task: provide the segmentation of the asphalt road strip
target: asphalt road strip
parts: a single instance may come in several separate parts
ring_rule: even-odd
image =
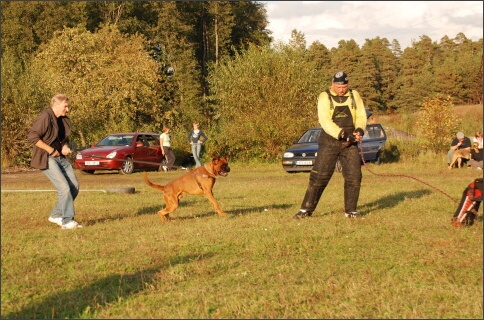
[[[57,190],[1,190],[2,194],[3,192],[10,193],[29,192],[57,192]],[[81,192],[102,192],[106,193],[107,192],[106,190],[98,189],[94,189],[90,190],[78,190]]]
[[[99,192],[108,193],[129,194],[134,194],[135,192],[135,188],[130,186],[110,186],[105,189],[95,189],[79,190],[79,192]],[[1,192],[4,193],[10,193],[31,192],[59,192],[56,190],[50,190],[46,189],[42,190],[30,189],[4,190],[2,188]]]

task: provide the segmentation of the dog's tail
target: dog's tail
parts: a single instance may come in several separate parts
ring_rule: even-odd
[[[147,171],[143,172],[143,175],[145,183],[151,187],[159,190],[164,191],[165,187],[165,186],[155,184],[151,182],[148,178]]]

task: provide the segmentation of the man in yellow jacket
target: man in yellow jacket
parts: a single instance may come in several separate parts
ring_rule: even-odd
[[[319,95],[317,108],[319,121],[322,127],[316,159],[309,178],[309,182],[304,199],[299,211],[293,218],[297,219],[310,217],[315,209],[335,170],[336,163],[339,158],[342,168],[342,172],[344,179],[344,196],[345,216],[349,218],[362,217],[356,210],[359,196],[362,176],[361,167],[361,159],[358,148],[358,142],[362,139],[367,120],[364,104],[359,93],[355,90],[349,89],[348,85],[349,79],[346,73],[339,71],[332,78],[332,86]]]

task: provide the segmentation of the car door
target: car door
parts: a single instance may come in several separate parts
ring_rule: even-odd
[[[146,161],[150,163],[148,164],[147,165],[147,166],[154,167],[158,167],[160,164],[163,157],[161,150],[160,142],[159,137],[158,135],[150,135],[148,134],[144,136],[146,147],[147,145],[147,153],[146,155],[147,159]]]
[[[379,152],[384,146],[386,142],[387,138],[386,134],[381,124],[368,124],[366,128],[365,133],[363,140],[360,144],[360,148],[362,148],[364,156],[365,161],[373,161],[377,160],[379,156]]]
[[[133,157],[135,168],[141,168],[150,167],[148,166],[150,165],[145,162],[149,162],[150,156],[150,150],[145,140],[145,136],[142,134],[138,134],[136,137],[136,142]]]

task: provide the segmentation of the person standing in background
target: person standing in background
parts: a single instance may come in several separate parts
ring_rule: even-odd
[[[200,167],[202,164],[200,159],[200,155],[202,146],[202,144],[208,140],[207,136],[205,134],[201,129],[200,131],[200,127],[199,123],[193,123],[193,130],[190,131],[188,136],[188,140],[191,145],[192,152],[196,165],[196,167]]]
[[[69,110],[70,104],[70,100],[65,94],[57,94],[51,99],[50,108],[45,109],[34,121],[28,132],[27,138],[29,142],[33,144],[31,167],[41,170],[44,175],[49,179],[57,190],[58,197],[57,202],[51,212],[48,221],[56,224],[62,227],[62,229],[74,229],[83,227],[79,223],[74,220],[75,213],[74,202],[79,192],[79,183],[71,164],[66,157],[72,154],[72,150],[68,146],[69,138],[71,134],[71,121],[66,115]]]
[[[169,135],[170,129],[170,127],[164,125],[162,134],[160,136],[160,144],[162,153],[165,158],[166,162],[166,165],[163,165],[162,168],[165,171],[170,171],[175,170],[173,166],[175,162],[175,156],[172,149],[171,144],[171,140]]]

